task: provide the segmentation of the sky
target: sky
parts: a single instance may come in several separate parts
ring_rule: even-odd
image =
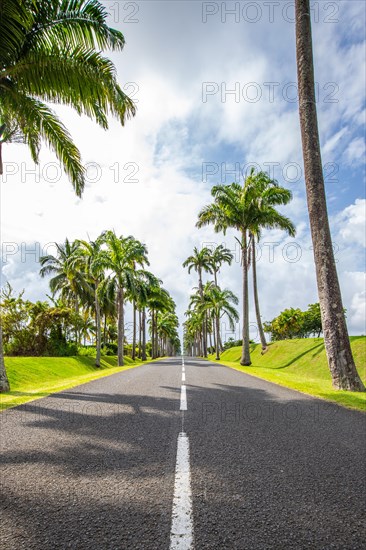
[[[109,53],[116,66],[119,83],[136,102],[137,114],[122,127],[113,119],[107,132],[89,120],[60,105],[53,107],[69,129],[80,150],[87,169],[87,183],[82,199],[78,199],[52,153],[44,146],[39,166],[35,167],[25,145],[10,144],[3,147],[4,175],[1,185],[2,284],[8,280],[16,291],[25,290],[25,297],[32,300],[44,299],[49,292],[48,281],[39,277],[39,255],[55,252],[52,243],[77,238],[94,238],[106,228],[126,236],[132,234],[147,245],[152,271],[161,278],[177,304],[177,311],[182,324],[192,289],[197,283],[196,275],[182,268],[182,263],[192,252],[193,248],[223,243],[234,252],[233,266],[224,266],[219,275],[219,286],[230,288],[241,298],[241,267],[234,232],[216,235],[211,227],[198,230],[195,226],[199,210],[211,200],[210,190],[214,184],[242,181],[252,166],[267,171],[294,194],[292,202],[281,210],[297,225],[296,238],[290,238],[280,231],[264,231],[258,250],[258,279],[262,319],[269,321],[287,307],[304,308],[318,300],[306,202],[297,100],[294,11],[293,3],[281,0],[248,2],[153,1],[124,2],[115,0],[104,2],[109,14],[109,23],[123,32],[126,42],[123,52]],[[365,27],[366,3],[358,0],[326,1],[312,1],[313,40],[319,126],[329,214],[335,255],[350,334],[365,334],[365,213]],[[257,340],[253,299],[250,304],[251,336]],[[234,335],[223,324],[224,338]]]

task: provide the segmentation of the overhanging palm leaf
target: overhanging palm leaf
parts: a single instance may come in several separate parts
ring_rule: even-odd
[[[0,174],[2,173],[1,150],[2,143],[21,140],[29,146],[33,160],[37,163],[41,142],[45,141],[55,153],[65,170],[78,196],[83,192],[85,174],[78,150],[66,129],[56,115],[44,102],[58,103],[70,106],[79,114],[84,114],[96,121],[103,128],[108,128],[108,114],[116,117],[123,126],[127,117],[136,114],[134,105],[117,83],[114,64],[94,48],[118,50],[123,48],[124,40],[123,35],[106,24],[107,12],[99,0],[66,0],[40,1],[2,0],[0,8],[0,31],[2,38],[0,49],[0,126],[6,125],[0,136]]]

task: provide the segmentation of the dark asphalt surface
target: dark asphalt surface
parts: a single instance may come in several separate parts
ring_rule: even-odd
[[[5,550],[36,549],[168,550],[170,532],[178,433],[184,429],[190,441],[195,549],[241,549],[366,549],[365,514],[366,415],[350,411],[217,365],[186,358],[187,412],[180,412],[181,360],[177,358],[154,363],[101,379],[1,413],[1,499],[0,548]]]

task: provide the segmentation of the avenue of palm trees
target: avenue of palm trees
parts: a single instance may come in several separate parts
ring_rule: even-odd
[[[94,241],[75,240],[72,244],[67,239],[63,245],[57,245],[57,256],[51,255],[40,257],[41,276],[52,275],[50,282],[51,291],[56,294],[69,306],[74,306],[77,311],[81,309],[89,314],[95,323],[96,357],[96,366],[100,367],[102,339],[102,321],[104,326],[117,324],[118,366],[124,365],[125,325],[125,306],[129,301],[133,309],[133,322],[132,359],[139,358],[146,361],[147,327],[148,322],[151,335],[151,358],[166,354],[173,354],[179,350],[180,344],[178,333],[178,319],[175,313],[175,303],[169,294],[162,286],[162,282],[145,267],[149,265],[146,246],[132,236],[125,237],[116,235],[114,231],[105,231]]]
[[[85,172],[78,149],[62,121],[50,107],[51,103],[65,105],[90,118],[103,128],[108,130],[108,116],[113,115],[123,127],[127,118],[135,114],[135,105],[122,91],[113,63],[103,55],[103,50],[120,51],[125,47],[122,32],[107,26],[107,10],[99,0],[2,0],[1,5],[0,32],[0,176],[3,171],[4,144],[19,142],[27,145],[34,161],[38,163],[41,146],[46,143],[56,155],[78,196],[82,195],[85,182]],[[152,356],[177,349],[177,320],[172,299],[156,277],[147,270],[148,263],[146,247],[133,237],[120,237],[111,231],[106,231],[95,242],[79,241],[58,246],[58,255],[42,258],[42,275],[52,274],[51,289],[75,307],[90,311],[96,323],[96,366],[100,361],[102,320],[114,315],[117,319],[118,335],[118,365],[123,364],[124,345],[125,303],[131,303],[133,312],[133,342],[139,341],[139,352],[142,358],[146,356],[146,327],[148,310],[151,334]],[[299,107],[306,190],[325,345],[334,388],[361,392],[365,389],[358,375],[352,356],[334,257],[328,219],[318,128],[314,78],[310,0],[295,0],[296,24],[296,47],[299,90]],[[291,199],[291,192],[281,187],[265,173],[252,171],[243,184],[215,185],[211,190],[213,201],[199,212],[197,227],[212,225],[217,233],[231,228],[237,231],[241,250],[243,347],[241,363],[250,366],[248,270],[252,267],[256,316],[263,353],[267,347],[261,321],[256,274],[255,247],[263,229],[278,228],[294,236],[295,229],[290,219],[279,212],[276,207],[287,205]],[[186,340],[194,353],[207,356],[208,338],[213,338],[217,357],[221,349],[220,320],[225,315],[232,324],[238,319],[237,298],[228,289],[219,289],[218,273],[221,265],[233,261],[229,251],[222,248],[214,251],[196,249],[184,265],[198,272],[197,291],[191,298],[185,326]],[[0,392],[9,390],[2,349],[2,333],[0,324]],[[203,285],[204,272],[213,275],[213,281]]]

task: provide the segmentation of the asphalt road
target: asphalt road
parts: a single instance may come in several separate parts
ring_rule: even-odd
[[[178,544],[177,548],[190,548],[189,537],[171,543],[173,501],[193,505],[185,518],[192,527],[193,549],[223,550],[228,549],[344,549],[349,550],[366,548],[365,513],[366,416],[280,387],[225,367],[194,359],[186,359],[183,383],[181,358],[146,365],[86,384],[4,412],[0,416],[1,440],[1,499],[0,546],[2,550],[34,549],[163,550]],[[180,460],[186,460],[189,441],[189,470],[178,475],[177,445],[179,434],[185,434],[187,445]],[[186,386],[187,410],[182,407],[182,384]],[[181,494],[188,479],[192,496]]]

